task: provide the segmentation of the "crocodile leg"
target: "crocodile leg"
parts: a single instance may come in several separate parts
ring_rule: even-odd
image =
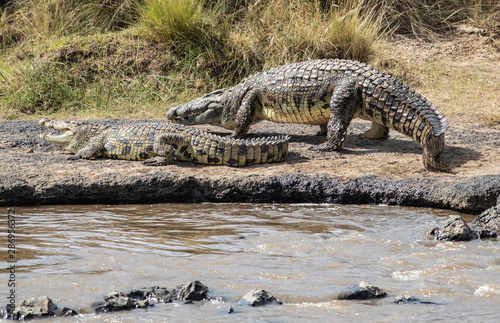
[[[363,134],[359,135],[359,138],[366,139],[386,139],[388,138],[389,128],[380,124],[373,122],[371,128],[363,133]]]
[[[322,124],[321,126],[320,124],[320,129],[317,133],[318,136],[323,136],[327,135],[328,129],[328,124]]]
[[[335,88],[330,101],[330,107],[331,111],[326,142],[320,145],[311,147],[312,150],[323,151],[332,151],[342,149],[347,129],[355,114],[361,102],[362,96],[362,92],[355,79],[350,77],[346,77],[339,80],[334,84]]]
[[[78,151],[75,155],[68,157],[68,160],[76,160],[81,158],[84,159],[93,159],[102,156],[106,150],[103,143],[103,138],[99,137],[96,139],[91,140],[89,144],[83,148]]]
[[[153,148],[157,156],[143,161],[143,164],[149,166],[161,166],[170,164],[174,160],[176,156],[176,150],[182,142],[183,140],[181,137],[175,134],[162,134],[155,137],[153,145]]]
[[[258,92],[254,90],[250,90],[250,91],[246,93],[242,100],[240,108],[238,110],[235,122],[234,130],[231,137],[238,138],[243,138],[247,133],[250,127],[254,120],[257,106],[260,105]]]

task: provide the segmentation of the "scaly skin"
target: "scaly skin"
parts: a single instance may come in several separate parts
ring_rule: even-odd
[[[44,118],[38,123],[48,129],[63,131],[61,135],[41,134],[39,138],[63,147],[76,154],[69,159],[90,159],[100,157],[106,158],[143,161],[147,165],[156,166],[169,164],[172,160],[187,161],[197,163],[206,164],[236,166],[247,166],[255,164],[270,163],[283,161],[287,157],[289,136],[270,137],[247,140],[240,140],[219,136],[198,130],[194,128],[172,123],[141,123],[133,125],[113,126],[100,124],[91,124],[72,121],[52,120]]]
[[[314,60],[276,67],[268,71],[252,75],[234,87],[215,91],[185,104],[171,108],[167,114],[168,118],[182,124],[198,124],[207,123],[233,130],[232,137],[241,138],[247,134],[251,124],[263,120],[285,123],[296,123],[320,125],[320,133],[328,135],[325,143],[311,148],[322,151],[330,151],[342,149],[348,126],[354,117],[372,121],[371,129],[362,134],[360,138],[386,139],[390,128],[406,135],[418,142],[424,148],[423,159],[425,168],[432,171],[449,171],[449,169],[439,158],[444,146],[444,134],[447,128],[446,120],[442,114],[422,96],[385,73],[369,65],[360,62],[347,60]]]

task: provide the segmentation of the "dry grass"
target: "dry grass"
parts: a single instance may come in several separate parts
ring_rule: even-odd
[[[465,65],[448,60],[431,62],[418,66],[412,65],[413,73],[418,76],[421,81],[421,91],[429,97],[445,111],[448,116],[464,120],[479,122],[484,122],[491,125],[500,121],[500,76],[496,71],[500,70],[500,62],[480,62]]]
[[[87,35],[125,28],[135,22],[138,18],[138,7],[141,0],[21,0],[13,1],[11,6],[0,13],[0,48],[27,41],[46,41],[51,38],[74,34]]]
[[[500,16],[500,2],[496,0],[386,0],[362,0],[357,3],[366,8],[379,8],[383,13],[386,26],[400,33],[411,33],[419,37],[433,37],[437,33],[449,29],[454,23],[461,23],[465,21],[472,24],[477,27],[484,28],[498,23]]]
[[[482,123],[492,126],[500,126],[500,67],[500,57],[493,48],[484,43],[484,37],[469,35],[463,35],[459,37],[453,37],[434,42],[432,46],[428,43],[424,45],[416,40],[406,40],[389,43],[378,56],[377,65],[393,74],[399,79],[427,97],[431,102],[439,107],[447,117],[467,122]]]
[[[202,2],[195,0],[145,0],[143,5],[140,10],[141,21],[145,24],[150,36],[157,41],[168,44],[172,47],[182,51],[187,51],[191,47],[209,47],[212,35],[215,34],[216,24],[219,19],[218,12],[211,10],[204,10]]]
[[[317,0],[309,1],[278,0],[268,1],[264,4],[249,7],[246,15],[234,24],[233,28],[229,31],[226,43],[227,74],[236,80],[248,74],[282,64],[304,60],[322,58],[344,58],[362,61],[368,61],[373,54],[378,40],[385,37],[381,16],[377,10],[368,11],[353,2],[343,1],[338,5],[333,5],[326,8]]]

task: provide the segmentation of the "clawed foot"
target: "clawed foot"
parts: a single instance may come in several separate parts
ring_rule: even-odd
[[[309,150],[326,152],[337,151],[341,149],[342,147],[343,146],[339,146],[333,145],[327,142],[324,143],[320,145],[315,145],[310,147]]]
[[[84,159],[80,156],[76,155],[71,155],[67,157],[67,160],[76,161],[74,160],[79,160]]]
[[[453,171],[452,171],[450,167],[443,162],[439,160],[433,159],[435,160],[426,160],[424,157],[424,166],[427,170],[431,171],[447,173],[452,174],[457,174]]]

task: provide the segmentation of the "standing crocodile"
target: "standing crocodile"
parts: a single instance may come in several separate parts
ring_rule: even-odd
[[[239,139],[246,135],[252,123],[264,120],[285,123],[297,123],[320,125],[320,134],[327,135],[327,140],[322,144],[310,148],[320,151],[332,151],[342,149],[348,126],[354,117],[372,121],[372,127],[360,136],[361,138],[386,139],[390,128],[402,133],[418,142],[423,148],[423,163],[427,170],[448,172],[449,168],[439,158],[444,147],[444,134],[447,128],[446,118],[422,96],[389,75],[367,64],[355,61],[335,59],[326,59],[294,63],[274,68],[266,72],[257,73],[247,78],[237,85],[231,88],[217,90],[185,104],[173,107],[167,113],[168,118],[182,124],[196,124],[207,123],[234,130],[231,136]]]
[[[89,159],[99,157],[129,160],[141,160],[145,165],[155,166],[166,165],[175,159],[181,161],[188,161],[196,163],[235,166],[247,166],[255,164],[270,163],[283,161],[287,157],[289,136],[280,136],[243,140],[224,137],[204,132],[194,128],[169,122],[163,123],[141,123],[128,125],[114,126],[107,124],[94,124],[70,121],[43,119],[38,123],[48,129],[63,131],[60,135],[42,133],[39,138],[63,147],[76,154],[69,159]]]

